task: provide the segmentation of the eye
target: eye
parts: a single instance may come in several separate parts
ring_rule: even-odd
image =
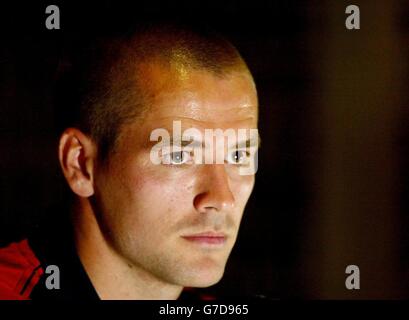
[[[189,161],[191,157],[190,152],[186,151],[175,151],[177,152],[172,152],[164,155],[164,163],[169,164],[176,165],[180,165],[185,163]]]
[[[250,153],[245,150],[235,150],[231,152],[230,153],[227,160],[230,164],[246,164],[249,160]]]

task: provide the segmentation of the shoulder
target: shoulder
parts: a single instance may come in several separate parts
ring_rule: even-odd
[[[10,299],[13,300],[21,300],[28,299],[33,288],[38,282],[43,272],[40,262],[37,258],[30,246],[28,240],[25,239],[18,242],[14,242],[0,248],[0,300]]]

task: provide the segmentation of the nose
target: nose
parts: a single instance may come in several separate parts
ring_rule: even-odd
[[[229,178],[224,165],[222,164],[207,164],[203,165],[205,172],[203,172],[203,178],[200,191],[194,198],[194,206],[198,212],[203,213],[214,211],[218,212],[231,210],[235,204],[235,200],[229,184]]]

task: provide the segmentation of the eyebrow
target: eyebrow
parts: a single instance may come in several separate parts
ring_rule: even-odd
[[[204,147],[204,143],[198,140],[193,140],[195,139],[189,140],[185,140],[179,139],[173,140],[175,139],[171,138],[169,140],[169,145],[177,145],[183,147],[187,146],[198,147]]]
[[[173,145],[175,144],[179,146],[184,147],[189,146],[195,148],[200,147],[204,148],[205,146],[205,141],[201,141],[193,139],[189,140],[185,140],[179,139],[174,140],[172,136],[169,140],[169,145]],[[243,142],[238,142],[234,145],[236,148],[241,147],[245,145],[247,147],[245,148],[257,147],[259,148],[261,144],[261,139],[259,133],[256,142],[255,139],[250,138]]]

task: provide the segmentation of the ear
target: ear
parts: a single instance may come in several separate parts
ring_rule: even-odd
[[[94,187],[93,183],[94,177],[94,171],[96,156],[96,147],[94,142],[86,135],[76,128],[68,128],[61,135],[59,143],[59,161],[64,175],[70,187],[74,193],[81,197],[91,197],[94,193]]]

